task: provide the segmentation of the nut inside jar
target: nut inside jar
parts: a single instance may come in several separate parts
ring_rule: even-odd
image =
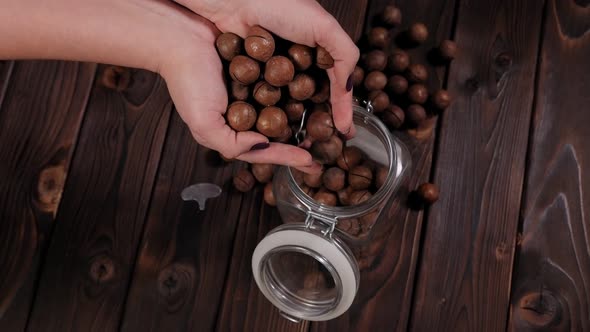
[[[310,201],[324,209],[333,208],[329,213],[337,217],[338,221],[336,229],[354,237],[360,237],[368,234],[377,220],[383,204],[383,192],[391,191],[391,186],[386,186],[387,182],[395,181],[395,176],[389,176],[392,169],[394,151],[385,145],[385,135],[367,121],[369,115],[364,111],[357,111],[357,135],[351,140],[344,142],[336,135],[331,136],[331,140],[338,140],[340,144],[331,144],[330,140],[317,142],[311,152],[314,159],[323,161],[324,167],[320,174],[303,174],[295,169],[291,169],[292,178],[301,192]]]

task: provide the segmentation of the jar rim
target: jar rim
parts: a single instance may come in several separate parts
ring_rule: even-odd
[[[403,169],[401,162],[401,153],[399,144],[395,144],[395,139],[383,122],[374,115],[366,108],[355,104],[353,107],[353,120],[356,125],[357,120],[361,123],[375,127],[381,135],[388,155],[388,174],[383,186],[368,200],[360,204],[352,206],[329,206],[318,203],[305,193],[297,183],[293,175],[291,167],[288,167],[289,183],[293,192],[298,199],[311,210],[319,211],[329,215],[337,219],[342,217],[342,219],[355,217],[369,212],[385,200],[393,190],[397,187],[401,173]]]

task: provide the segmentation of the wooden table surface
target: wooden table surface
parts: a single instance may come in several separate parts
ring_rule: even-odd
[[[0,331],[406,331],[590,331],[590,174],[590,78],[590,0],[400,0],[395,3],[403,10],[404,22],[424,21],[432,34],[421,50],[413,51],[416,61],[426,61],[423,53],[444,38],[453,38],[461,47],[460,55],[448,68],[440,67],[430,73],[430,87],[447,87],[457,100],[442,116],[432,119],[426,129],[405,133],[414,163],[410,181],[412,187],[429,180],[439,184],[442,199],[425,211],[409,210],[401,200],[382,216],[393,225],[376,248],[367,248],[359,293],[350,311],[330,322],[294,324],[282,318],[260,293],[251,275],[250,259],[257,242],[280,223],[278,211],[263,204],[261,188],[245,195],[235,191],[228,182],[239,165],[223,163],[215,153],[197,145],[179,118],[162,79],[153,73],[129,69],[133,83],[124,91],[109,90],[100,83],[105,65],[49,61],[0,61]],[[320,0],[356,40],[372,23],[364,21],[380,11],[390,0]],[[203,180],[223,186],[223,196],[210,201],[205,212],[179,198],[182,188]]]

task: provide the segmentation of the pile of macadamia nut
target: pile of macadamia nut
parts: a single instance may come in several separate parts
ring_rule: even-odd
[[[216,45],[227,75],[229,102],[226,117],[228,125],[236,131],[257,131],[275,142],[295,144],[294,135],[303,124],[308,140],[312,142],[309,150],[313,157],[324,165],[322,173],[313,175],[292,171],[301,189],[317,202],[329,206],[341,206],[356,205],[368,200],[383,184],[387,176],[387,169],[367,157],[364,152],[355,147],[347,146],[335,128],[329,102],[330,84],[325,70],[333,66],[334,60],[323,47],[312,48],[280,39],[260,26],[251,27],[245,40],[233,33],[223,33],[217,38]],[[378,26],[371,28],[361,43],[362,56],[351,77],[356,96],[371,103],[374,112],[392,131],[423,126],[427,118],[449,107],[452,101],[449,93],[443,89],[428,89],[429,69],[428,64],[413,61],[407,49],[420,47],[429,37],[428,28],[422,23],[412,23],[407,29],[394,34],[394,30],[401,25],[402,15],[400,9],[390,5],[381,12]],[[273,164],[253,164],[249,169],[243,168],[236,173],[233,180],[235,188],[243,192],[249,191],[258,183],[265,184],[264,201],[273,207],[276,203],[272,188]],[[457,46],[452,40],[444,40],[433,50],[428,50],[432,66],[448,64],[457,54]],[[426,182],[415,192],[429,205],[438,199],[438,187]]]
[[[322,47],[313,48],[303,45],[290,43],[278,38],[258,25],[250,29],[245,40],[232,33],[223,33],[216,39],[216,46],[220,55],[225,61],[230,83],[228,89],[230,101],[226,114],[226,119],[229,126],[236,131],[255,130],[274,141],[284,143],[292,142],[295,127],[299,127],[305,109],[314,109],[316,104],[326,109],[330,91],[329,81],[325,70],[333,66],[334,60]]]

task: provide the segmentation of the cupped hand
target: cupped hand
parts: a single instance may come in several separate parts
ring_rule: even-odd
[[[224,117],[228,104],[228,98],[223,77],[223,70],[221,61],[214,46],[216,36],[220,33],[212,24],[199,16],[195,15],[193,19],[194,23],[190,37],[183,49],[178,49],[161,64],[160,72],[166,81],[171,95],[180,116],[190,129],[193,136],[201,145],[218,151],[227,158],[236,159],[253,163],[268,163],[285,165],[295,167],[305,172],[320,172],[321,166],[312,160],[311,155],[306,151],[295,146],[277,143],[270,143],[267,137],[259,133],[251,131],[237,132],[228,126]]]
[[[223,32],[233,32],[245,38],[250,27],[259,25],[285,39],[312,47],[319,45],[325,48],[335,60],[333,68],[327,70],[331,85],[331,101],[335,125],[339,132],[349,137],[354,136],[355,131],[352,120],[352,84],[350,77],[359,58],[359,50],[334,17],[327,12],[314,0],[229,0],[225,1],[209,0],[177,0],[177,2],[210,20]]]

